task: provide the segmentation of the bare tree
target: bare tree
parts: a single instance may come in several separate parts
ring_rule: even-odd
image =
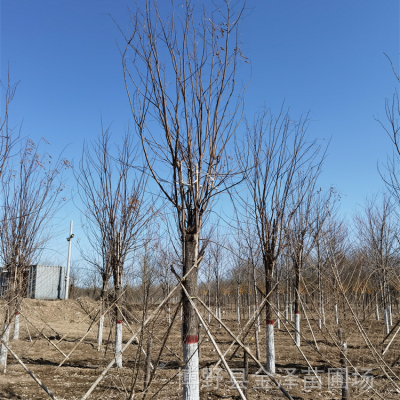
[[[101,135],[90,147],[85,143],[76,177],[80,197],[84,206],[83,214],[85,219],[84,225],[90,245],[94,251],[94,257],[88,256],[87,250],[81,252],[82,257],[99,269],[102,280],[102,287],[100,296],[101,312],[98,335],[98,350],[101,346],[105,301],[110,280],[114,283],[114,303],[116,327],[116,335],[115,354],[119,353],[122,341],[122,324],[123,318],[121,313],[122,279],[124,264],[127,257],[139,244],[140,235],[153,213],[146,197],[146,177],[140,165],[134,170],[131,166],[138,162],[136,149],[129,135],[124,136],[122,145],[118,150],[114,159],[109,128],[101,133]],[[117,365],[122,367],[122,356],[118,356]]]
[[[393,219],[394,210],[391,198],[384,194],[381,205],[377,205],[377,198],[367,201],[365,208],[365,215],[358,215],[354,218],[358,229],[358,235],[364,258],[369,262],[372,267],[373,273],[370,278],[376,278],[380,285],[380,291],[383,316],[385,324],[386,334],[389,334],[389,330],[391,311],[391,306],[389,290],[389,283],[392,270],[392,262],[398,254],[398,244],[396,232]]]
[[[321,194],[321,187],[316,193],[315,187],[318,174],[314,173],[311,179],[314,180],[307,183],[308,189],[305,194],[299,193],[295,190],[292,194],[292,201],[295,205],[298,201],[300,195],[304,198],[299,204],[287,229],[287,233],[290,243],[290,254],[293,264],[295,283],[295,299],[294,303],[295,313],[295,341],[297,346],[300,346],[301,285],[303,281],[302,276],[307,261],[309,261],[312,250],[316,247],[318,252],[318,246],[317,241],[326,220],[330,214],[332,205],[329,201],[334,193],[334,189],[332,187],[327,196],[323,197]],[[303,190],[302,184],[296,188]],[[299,177],[302,181],[304,179],[301,174]]]
[[[284,227],[289,226],[295,213],[304,200],[305,195],[312,187],[314,181],[319,172],[322,161],[318,157],[319,148],[315,141],[307,142],[306,131],[308,123],[307,117],[294,122],[283,108],[276,118],[267,110],[257,115],[252,126],[247,125],[246,146],[248,150],[248,158],[241,168],[246,171],[246,182],[250,195],[250,201],[242,201],[242,205],[247,211],[247,215],[253,215],[253,223],[256,228],[262,254],[262,261],[265,274],[266,294],[273,289],[273,279],[276,262],[288,243]],[[274,318],[270,299],[266,307],[267,339],[267,363],[266,368],[268,372],[275,373]]]
[[[242,100],[243,88],[235,80],[239,57],[243,57],[239,47],[237,29],[243,9],[235,14],[228,1],[224,1],[224,8],[218,8],[208,16],[204,10],[199,15],[190,1],[185,1],[179,9],[173,9],[170,17],[163,20],[156,3],[152,1],[146,1],[146,8],[131,14],[133,28],[131,36],[125,36],[126,46],[122,52],[125,80],[133,117],[140,136],[150,173],[164,195],[175,209],[182,243],[183,276],[194,266],[198,267],[200,261],[199,240],[205,220],[216,197],[230,179],[232,171],[226,156],[228,142],[237,129],[243,104]],[[199,391],[197,318],[188,298],[183,296],[183,323],[182,336],[184,360],[183,399],[199,400]],[[196,296],[198,271],[195,267],[183,283],[190,296]]]
[[[70,166],[69,162],[62,158],[54,162],[47,153],[40,155],[37,146],[29,138],[20,151],[18,163],[10,166],[2,181],[2,201],[0,231],[1,242],[0,249],[0,257],[9,277],[6,312],[2,335],[3,340],[7,345],[12,319],[15,314],[14,332],[13,339],[19,339],[19,314],[22,298],[26,293],[29,268],[38,258],[45,245],[51,239],[51,229],[48,223],[66,200],[63,196],[64,184],[62,177],[62,170]],[[5,346],[1,346],[0,355],[0,366],[5,372],[7,351]]]

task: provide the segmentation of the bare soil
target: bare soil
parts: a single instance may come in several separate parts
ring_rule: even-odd
[[[113,357],[113,326],[107,313],[104,330],[104,344],[101,351],[97,351],[96,341],[98,304],[92,300],[85,298],[80,300],[56,301],[24,299],[21,317],[20,340],[10,342],[10,347],[20,359],[48,388],[58,400],[68,400],[81,399]],[[315,339],[315,343],[306,319],[302,319],[302,336],[301,349],[303,356],[282,324],[279,331],[275,325],[277,379],[289,392],[294,399],[341,399],[341,372],[333,369],[341,367],[336,333],[338,328],[332,315],[328,313],[326,326],[320,332],[316,320],[309,316]],[[156,373],[148,391],[143,393],[144,365],[144,356],[138,357],[138,343],[132,343],[123,355],[123,369],[111,368],[88,399],[126,399],[135,378],[135,399],[178,399],[182,397],[182,373],[183,369],[180,333],[181,323],[179,312],[157,366],[156,363],[168,326],[164,309],[148,327],[142,339],[146,341],[149,334],[153,339],[151,357]],[[400,335],[396,337],[385,357],[380,354],[390,340],[381,345],[385,337],[383,322],[371,317],[361,322],[368,340],[364,340],[353,319],[349,316],[340,324],[347,338],[348,358],[353,367],[349,368],[351,398],[364,399],[400,399],[399,380]],[[200,367],[201,399],[240,399],[224,367],[217,370],[206,380],[208,369],[218,361],[218,355],[203,329],[201,333],[201,350]],[[9,353],[6,374],[0,374],[0,399],[46,399],[50,398],[25,370],[19,362]],[[259,368],[255,362],[249,359],[248,399],[281,399],[285,398],[280,390],[262,373],[256,375]],[[130,305],[129,310],[124,309],[128,324],[124,324],[123,338],[125,343],[140,326],[142,311],[139,306]],[[232,341],[228,333],[214,321],[210,328],[219,348],[224,352]],[[229,360],[232,350],[227,357],[229,366],[233,369],[238,380],[243,382],[243,351],[239,350],[233,358]],[[223,320],[235,334],[239,331],[234,310],[223,313]],[[255,335],[253,328],[244,341],[256,355]],[[261,360],[265,360],[265,325],[262,325],[260,335]],[[354,366],[370,385],[354,373]],[[293,336],[294,327],[287,323],[288,331]],[[320,383],[310,370],[310,364],[319,377]],[[378,366],[386,363],[385,371]],[[4,303],[0,303],[1,309],[4,313]],[[157,308],[153,305],[150,312]],[[67,360],[62,353],[69,356]]]

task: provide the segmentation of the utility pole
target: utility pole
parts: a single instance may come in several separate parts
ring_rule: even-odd
[[[70,224],[70,234],[67,240],[69,243],[68,253],[67,264],[67,270],[65,278],[65,300],[69,299],[68,298],[69,286],[70,268],[71,250],[72,242],[71,240],[74,236],[72,232],[73,226],[73,221],[71,221]]]

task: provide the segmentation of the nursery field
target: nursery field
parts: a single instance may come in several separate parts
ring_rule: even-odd
[[[48,389],[57,400],[81,399],[113,358],[114,328],[106,313],[103,335],[104,339],[101,351],[97,349],[97,328],[98,304],[91,299],[82,298],[77,300],[51,301],[24,299],[21,312],[20,340],[10,341],[8,346],[20,360]],[[168,329],[166,310],[162,309],[145,328],[144,335],[138,335],[123,354],[123,368],[110,368],[88,399],[128,399],[131,387],[135,387],[134,399],[182,399],[183,369],[181,339],[181,320],[178,305],[171,304],[171,318],[175,317],[172,328]],[[275,322],[276,367],[275,379],[289,392],[293,399],[341,399],[343,373],[337,335],[338,328],[332,315],[327,314],[325,326],[320,330],[314,316],[310,313],[302,322],[302,337],[300,349],[296,347],[292,338],[294,334],[293,322],[282,319],[279,330]],[[384,357],[382,353],[397,329],[395,325],[392,334],[385,340],[384,322],[375,320],[375,315],[359,319],[361,325],[359,329],[351,315],[340,323],[347,340],[348,383],[351,399],[398,399],[400,395],[399,387],[400,365],[400,337],[395,337]],[[220,360],[217,352],[203,327],[200,331],[200,383],[201,399],[240,399],[239,395],[222,363],[210,373],[210,369]],[[244,357],[242,349],[234,353],[232,349],[226,356],[227,363],[249,399],[282,399],[284,395],[252,359],[248,358],[248,377],[244,365]],[[0,399],[51,399],[9,351],[7,363],[7,372],[0,375]],[[123,343],[127,342],[141,325],[142,311],[138,306],[131,305],[124,307]],[[232,342],[232,338],[218,322],[212,319],[209,329],[218,347],[223,353]],[[236,336],[240,332],[234,311],[222,312],[222,320]],[[265,363],[265,322],[261,321],[262,326],[259,333],[260,361]],[[255,329],[251,328],[243,343],[256,355]],[[145,391],[145,365],[150,365],[151,379]],[[146,361],[146,352],[149,347],[151,364]],[[148,312],[152,313],[158,305],[152,305]],[[147,347],[149,335],[152,339],[151,346]],[[204,311],[203,318],[207,323],[208,315]]]

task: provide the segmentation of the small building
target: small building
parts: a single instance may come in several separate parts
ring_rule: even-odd
[[[60,266],[33,265],[28,268],[26,272],[24,270],[24,280],[26,283],[24,286],[24,292],[22,296],[35,299],[64,299],[65,295],[65,268]],[[0,273],[0,298],[7,292],[9,283],[9,273],[4,267]]]

